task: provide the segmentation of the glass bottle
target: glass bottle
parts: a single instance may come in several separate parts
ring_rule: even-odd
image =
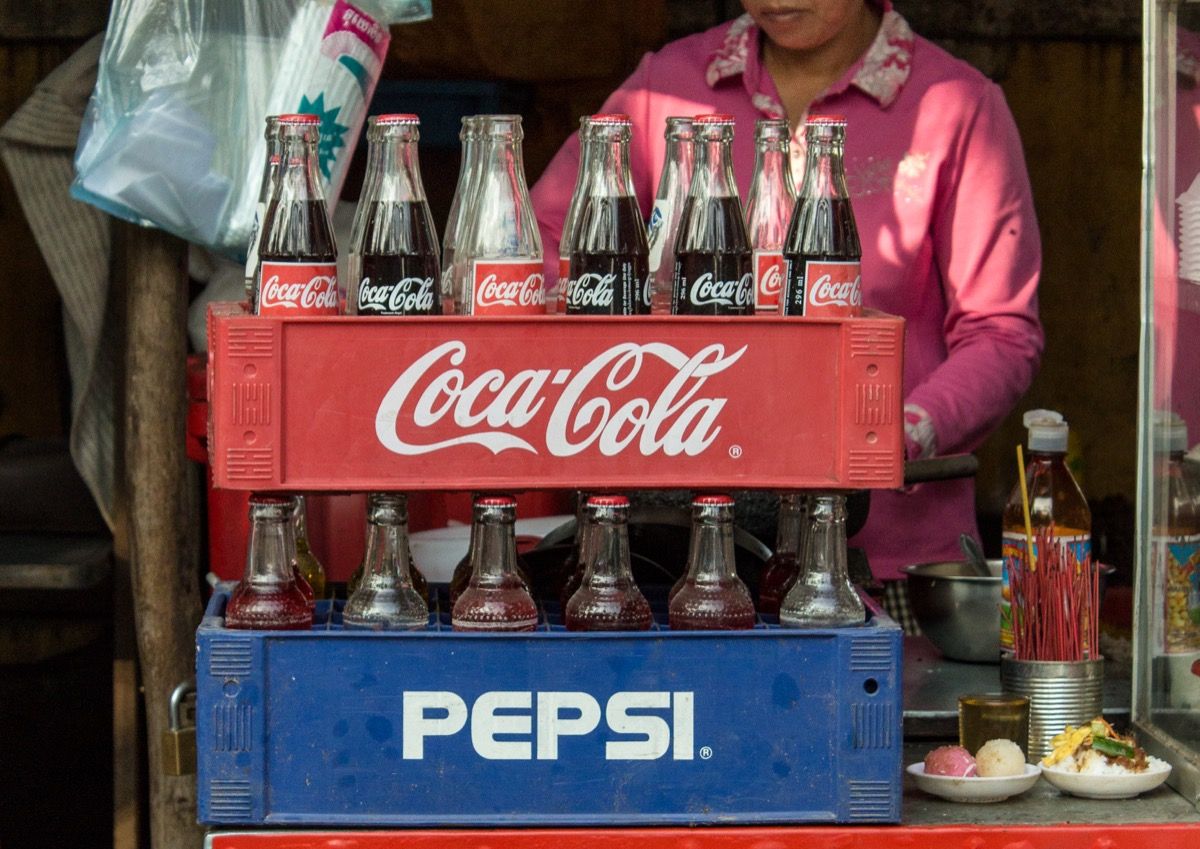
[[[453,604],[452,627],[457,631],[517,632],[534,630],[537,623],[537,608],[528,588],[518,572],[514,529],[516,506],[515,498],[502,496],[490,496],[477,499],[474,506],[474,523],[479,526],[478,543],[473,550],[471,564],[472,572],[467,586]]]
[[[589,140],[582,191],[585,195],[572,231],[569,282],[566,303],[566,314],[617,315],[649,314],[650,309],[648,250],[645,229],[633,186],[629,157],[632,123],[627,114],[593,115],[587,130]]]
[[[422,183],[418,157],[419,117],[408,114],[372,115],[368,125],[368,168],[353,224],[349,260],[348,314],[384,316],[441,315],[442,307],[438,284],[440,273],[437,238]]]
[[[295,544],[293,525],[294,503],[290,497],[254,494],[250,500],[250,535],[244,575],[232,591],[225,609],[225,627],[234,629],[299,630],[311,628],[313,619],[310,604],[296,581]]]
[[[253,306],[255,314],[296,315],[337,315],[340,310],[337,270],[337,249],[317,167],[318,117],[314,115],[280,115],[277,128],[280,151],[280,164],[263,222],[259,251],[258,273]]]
[[[473,564],[481,538],[481,526],[476,518],[472,524],[469,537],[468,551],[454,569],[449,587],[449,601],[451,608],[468,585],[472,574]],[[517,572],[527,588],[532,586],[527,565],[521,556],[517,554]],[[477,508],[481,500],[490,496],[476,495],[473,500],[473,516],[479,516]],[[511,500],[515,512],[516,504],[514,497],[505,495],[499,497]]]
[[[1066,465],[1069,429],[1061,414],[1047,410],[1033,410],[1025,413],[1023,420],[1028,433],[1025,475],[1032,532],[1035,537],[1042,530],[1046,530],[1060,549],[1071,548],[1080,562],[1091,552],[1091,515],[1085,496]],[[1012,563],[1026,561],[1027,538],[1020,482],[1013,487],[1002,514],[1002,554],[1004,561],[1001,586],[1001,615],[1000,646],[1003,653],[1011,653],[1013,646],[1010,570]]]
[[[582,550],[587,522],[587,496],[580,491],[577,496],[576,518],[575,533],[572,548],[564,562],[562,570],[565,580],[559,591],[558,597],[560,604],[560,610],[565,613],[567,602],[582,583],[584,566],[582,554]]]
[[[809,501],[808,533],[805,541],[799,575],[784,598],[779,611],[780,624],[790,627],[831,628],[863,624],[865,620],[865,606],[849,580],[846,541],[846,502],[844,494],[814,494]]]
[[[480,129],[480,174],[470,202],[464,210],[464,231],[456,250],[456,266],[462,269],[460,293],[456,298],[459,314],[482,315],[536,315],[545,313],[545,298],[541,240],[528,193],[522,156],[523,133],[520,115],[493,115],[483,117]]]
[[[701,495],[692,500],[692,529],[685,580],[669,602],[669,625],[672,630],[735,630],[752,628],[756,620],[753,602],[747,587],[737,575],[733,536],[733,499],[726,495]]]
[[[734,119],[728,115],[703,115],[694,119],[696,163],[680,220],[675,247],[675,268],[672,295],[672,314],[743,316],[753,314],[753,280],[750,249],[743,212],[733,174],[731,147],[734,135]]]
[[[441,295],[444,314],[460,314],[456,301],[455,264],[457,246],[462,236],[465,209],[474,201],[472,196],[479,172],[478,153],[478,129],[481,116],[463,116],[460,129],[461,155],[458,177],[446,223],[442,241],[441,266]]]
[[[327,588],[325,571],[322,565],[311,549],[307,534],[306,497],[302,495],[294,496],[295,510],[293,519],[296,553],[296,560],[299,573],[311,588],[314,598],[325,598]]]
[[[585,199],[585,179],[587,172],[588,151],[590,139],[588,129],[591,120],[591,116],[580,116],[578,135],[580,147],[580,156],[576,180],[563,224],[559,245],[558,278],[554,287],[554,298],[547,297],[547,312],[566,314],[566,299],[570,275],[570,259],[572,238],[579,213]]]
[[[755,136],[756,160],[746,207],[747,233],[752,253],[755,311],[759,314],[777,314],[783,286],[784,265],[782,251],[795,203],[796,194],[791,171],[789,151],[790,129],[785,120],[761,119],[756,122]]]
[[[346,604],[343,614],[343,624],[349,628],[368,628],[382,630],[411,630],[424,628],[428,622],[429,609],[424,595],[415,588],[410,571],[411,558],[407,526],[407,497],[397,493],[372,493],[368,498],[368,536],[363,579]]]
[[[807,497],[800,493],[784,493],[781,497],[775,550],[765,565],[759,587],[759,613],[778,617],[782,601],[798,577],[803,538],[807,530]]]
[[[370,520],[370,512],[368,506],[364,552],[364,556],[350,577],[347,583],[347,597],[352,596],[360,586],[365,575],[368,561],[365,543],[369,543],[372,527]],[[413,587],[423,599],[429,599],[428,584],[427,579],[416,565],[412,555],[412,550],[410,545],[408,551],[409,575]],[[407,495],[400,493],[390,493],[390,497],[403,499],[405,518],[407,524]]]
[[[564,623],[569,631],[617,631],[648,630],[652,623],[650,606],[634,581],[631,568],[628,538],[629,500],[623,496],[592,496],[587,501],[588,533],[583,554],[584,575],[580,586],[569,599],[564,612]]]
[[[245,290],[247,302],[253,303],[256,284],[263,219],[270,200],[275,179],[278,173],[281,157],[281,141],[278,134],[278,116],[267,116],[265,133],[266,145],[266,155],[261,179],[259,196],[256,207],[249,240],[245,265]]]
[[[669,314],[671,310],[675,260],[674,249],[678,226],[693,174],[694,154],[693,124],[691,117],[672,116],[666,119],[665,128],[666,149],[654,204],[648,224],[648,252],[652,292],[652,313],[657,314]]]
[[[850,196],[846,185],[843,157],[846,127],[845,119],[834,116],[813,116],[805,123],[806,145],[805,174],[784,243],[784,288],[781,307],[782,314],[792,316],[854,316],[862,313],[861,248]]]
[[[1151,552],[1152,584],[1156,594],[1154,607],[1160,612],[1161,623],[1155,636],[1156,650],[1169,654],[1193,652],[1200,649],[1200,546],[1200,494],[1195,478],[1185,470],[1184,455],[1187,449],[1187,425],[1177,414],[1161,410],[1154,413],[1154,515],[1152,527]]]

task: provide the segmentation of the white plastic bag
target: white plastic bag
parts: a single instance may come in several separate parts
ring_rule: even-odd
[[[265,151],[265,116],[306,111],[321,116],[320,168],[331,207],[337,199],[391,39],[386,25],[345,0],[115,0],[100,60],[98,78],[80,134],[72,195],[119,217],[160,228],[237,260],[244,257],[253,221]],[[384,15],[403,14],[410,20],[428,16],[428,0],[384,3]]]

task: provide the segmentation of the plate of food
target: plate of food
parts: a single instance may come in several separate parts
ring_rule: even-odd
[[[974,756],[961,746],[942,746],[930,752],[923,762],[910,764],[907,769],[919,788],[925,792],[951,801],[969,803],[992,803],[1001,801],[1029,790],[1037,781],[1041,773],[1039,765],[1027,764],[1019,746],[1009,740],[992,740],[984,744]]]
[[[1119,734],[1105,719],[1098,718],[1078,728],[1070,726],[1051,740],[1053,750],[1041,761],[1042,773],[1051,784],[1062,792],[1083,798],[1100,799],[1116,799],[1131,798],[1157,787],[1165,781],[1171,770],[1170,764],[1147,754],[1131,736]]]

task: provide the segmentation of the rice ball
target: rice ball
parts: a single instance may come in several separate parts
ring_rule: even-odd
[[[935,775],[957,777],[974,777],[977,773],[976,761],[965,748],[958,746],[942,746],[931,751],[924,760],[925,774],[930,775]]]
[[[997,777],[1022,775],[1025,770],[1025,757],[1020,747],[1009,739],[994,739],[987,742],[975,753],[978,775],[982,777]]]

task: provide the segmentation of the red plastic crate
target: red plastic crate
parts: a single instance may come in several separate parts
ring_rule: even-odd
[[[902,320],[877,313],[854,319],[644,317],[623,319],[578,317],[381,319],[259,317],[232,303],[210,307],[209,438],[214,485],[229,489],[323,491],[564,488],[729,488],[895,488],[902,484]]]

